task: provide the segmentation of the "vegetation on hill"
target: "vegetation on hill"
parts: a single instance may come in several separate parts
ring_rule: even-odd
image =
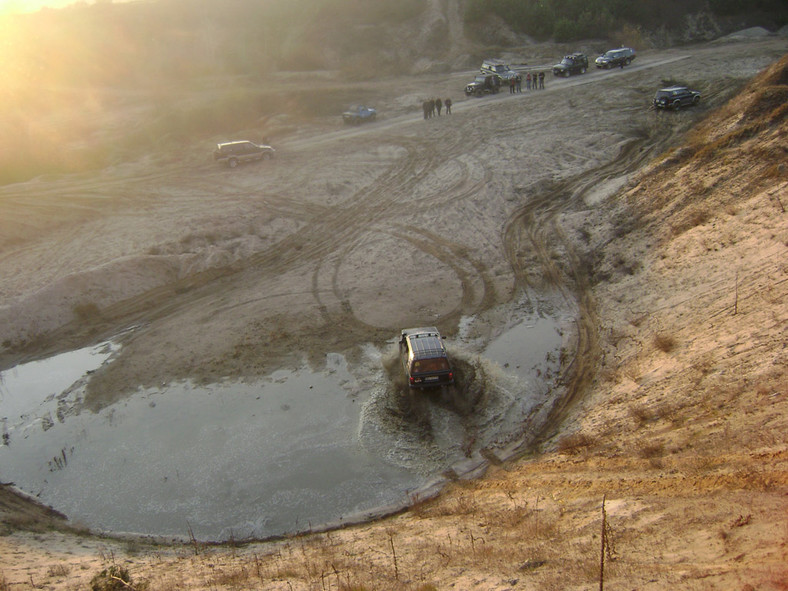
[[[540,40],[552,40],[564,42],[590,38],[609,38],[625,27],[634,27],[648,32],[661,28],[678,29],[683,26],[688,16],[704,13],[716,20],[728,20],[734,27],[753,26],[778,27],[788,21],[788,8],[781,0],[644,0],[637,2],[616,0],[469,0],[465,21],[470,24],[479,23],[492,14],[501,18],[516,32],[526,34]]]
[[[363,54],[373,55],[374,71],[403,53],[403,34],[419,29],[429,4],[426,0],[299,0],[207,2],[199,0],[161,0],[149,2],[77,4],[69,8],[8,17],[0,25],[5,40],[0,50],[0,80],[6,85],[47,83],[132,85],[165,79],[178,80],[217,74],[258,75],[262,72],[288,70],[304,71],[341,66]],[[648,32],[661,28],[681,28],[689,15],[706,14],[710,18],[729,22],[719,30],[759,25],[775,29],[788,22],[788,8],[782,0],[643,0],[636,2],[616,0],[456,0],[466,26],[473,31],[495,14],[512,32],[529,35],[538,40],[573,41],[586,38],[607,38],[627,26]],[[406,48],[414,55],[444,56],[447,46],[428,35],[421,42]]]

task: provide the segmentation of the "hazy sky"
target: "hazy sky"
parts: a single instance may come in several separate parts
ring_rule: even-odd
[[[95,0],[0,0],[0,14],[1,14],[38,11],[41,7],[60,8],[77,3],[81,1],[86,4],[93,4]]]

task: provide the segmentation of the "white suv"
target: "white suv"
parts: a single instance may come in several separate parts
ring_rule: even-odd
[[[480,69],[483,74],[493,74],[498,76],[503,81],[509,82],[512,79],[517,77],[517,73],[510,69],[509,65],[500,60],[492,59],[483,60],[483,63]]]
[[[274,148],[268,145],[260,145],[250,141],[233,141],[218,144],[213,154],[216,161],[224,161],[231,168],[235,168],[239,163],[249,161],[269,159],[273,157],[275,152]]]

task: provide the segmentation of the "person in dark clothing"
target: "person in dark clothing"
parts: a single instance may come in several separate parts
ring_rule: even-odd
[[[436,98],[435,101],[435,106],[437,111],[437,115],[440,117],[443,104],[440,98]]]
[[[424,119],[432,118],[435,108],[435,103],[434,99],[430,99],[423,102]]]
[[[444,102],[445,107],[446,109],[446,113],[447,115],[451,114],[451,110],[452,102],[451,98],[446,98]]]
[[[539,83],[539,87],[540,89],[544,89],[544,83],[545,75],[544,71],[540,71],[538,75]]]

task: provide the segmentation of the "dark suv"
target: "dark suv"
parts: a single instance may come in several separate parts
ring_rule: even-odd
[[[657,91],[653,103],[655,107],[663,109],[670,109],[677,110],[684,106],[695,105],[699,103],[701,96],[701,92],[690,90],[686,87],[678,86],[664,88]]]
[[[595,63],[597,68],[606,69],[617,67],[622,67],[630,64],[635,59],[636,53],[634,49],[623,47],[622,48],[610,50],[596,58]]]
[[[250,141],[233,141],[231,142],[219,143],[213,153],[215,161],[224,161],[229,167],[234,168],[240,163],[249,161],[269,159],[274,156],[275,150],[271,146],[265,145],[260,145]]]
[[[489,74],[480,74],[475,76],[474,80],[466,85],[465,90],[466,96],[482,96],[486,94],[495,94],[499,92],[501,84],[501,79],[497,75]]]
[[[454,375],[443,344],[441,336],[436,327],[419,327],[402,330],[399,345],[401,359],[408,382],[409,388],[425,388],[439,386],[450,385],[454,383]]]
[[[552,70],[555,76],[562,76],[567,77],[573,74],[584,74],[588,68],[588,60],[586,55],[582,53],[575,53],[564,56],[560,63],[553,66]]]

